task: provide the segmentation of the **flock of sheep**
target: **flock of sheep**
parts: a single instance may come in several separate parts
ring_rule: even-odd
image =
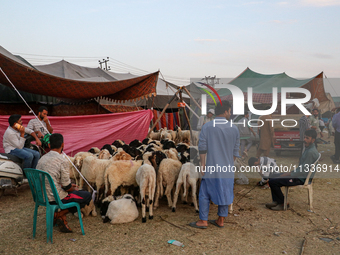
[[[70,161],[70,178],[75,180],[79,184],[80,188],[91,190],[74,168],[75,166],[92,186],[97,190],[95,202],[99,207],[105,222],[118,223],[132,221],[138,217],[138,211],[131,206],[135,201],[135,195],[142,208],[142,222],[146,222],[146,211],[149,210],[149,219],[153,219],[153,208],[159,207],[159,199],[164,195],[166,195],[169,207],[175,212],[179,194],[183,189],[182,198],[183,202],[187,202],[189,188],[191,188],[192,201],[197,213],[198,209],[196,190],[199,183],[199,173],[195,171],[195,164],[199,164],[198,151],[197,146],[189,146],[190,142],[190,131],[182,131],[179,127],[176,131],[164,129],[162,129],[157,132],[151,132],[148,137],[142,141],[135,140],[127,144],[120,140],[116,140],[110,145],[104,145],[101,149],[97,148],[92,148],[87,152],[79,152],[73,157],[69,157]],[[95,205],[92,203],[89,208],[85,208],[84,214],[89,215],[92,211],[92,215],[96,216]],[[127,208],[120,210],[116,209],[119,201]],[[192,134],[192,143],[197,144],[198,136]],[[125,211],[124,215],[118,216],[119,211]],[[118,200],[115,195],[120,195],[124,195]],[[120,219],[124,216],[124,220]]]

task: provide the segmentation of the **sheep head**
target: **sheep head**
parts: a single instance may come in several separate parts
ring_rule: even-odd
[[[98,156],[98,159],[109,159],[111,156],[110,152],[106,149],[102,149],[104,150],[101,150]]]
[[[83,158],[80,156],[76,156],[74,159],[74,164],[77,168],[79,171],[81,169],[83,162]]]

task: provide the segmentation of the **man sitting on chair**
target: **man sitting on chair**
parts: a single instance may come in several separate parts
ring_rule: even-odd
[[[310,170],[314,171],[313,170],[314,166],[310,166],[319,158],[319,153],[316,148],[315,143],[317,136],[317,132],[313,129],[305,131],[304,144],[305,142],[305,150],[299,160],[299,165],[296,169],[291,172],[280,174],[271,177],[269,181],[269,185],[271,190],[272,198],[273,202],[266,204],[266,207],[273,210],[278,211],[284,210],[284,196],[281,190],[281,186],[291,186],[304,185],[304,183]]]
[[[50,174],[56,187],[57,191],[62,203],[67,204],[65,203],[76,202],[80,204],[80,209],[89,204],[92,198],[91,193],[87,191],[78,190],[78,187],[70,182],[68,167],[69,169],[69,162],[62,154],[64,146],[63,137],[61,134],[55,133],[50,136],[50,142],[49,146],[51,150],[40,159],[36,169],[44,171]],[[77,212],[76,206],[68,209],[62,210],[54,214],[54,220],[58,225],[61,232],[70,233],[73,231],[70,229],[66,220],[66,214],[69,212],[73,213]],[[48,199],[51,204],[55,204],[53,193],[48,181],[46,181],[46,190]]]

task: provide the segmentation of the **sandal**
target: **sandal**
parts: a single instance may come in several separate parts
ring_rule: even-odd
[[[268,182],[264,184],[261,188],[262,189],[270,189],[270,187],[268,183]]]
[[[198,226],[196,223],[198,222],[193,222],[189,223],[189,226],[194,228],[205,229],[208,227],[206,226]]]
[[[224,228],[224,226],[221,226],[217,224],[216,220],[209,220],[209,224],[210,223],[215,226],[219,228]]]
[[[57,225],[58,225],[61,232],[66,233],[73,233],[73,232],[68,225],[67,221],[66,220],[66,219],[61,218],[57,218],[56,221]]]
[[[257,186],[264,186],[266,184],[264,182],[260,181],[257,183]]]

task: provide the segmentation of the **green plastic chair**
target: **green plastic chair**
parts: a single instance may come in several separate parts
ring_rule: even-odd
[[[50,240],[53,244],[53,226],[54,214],[57,209],[67,209],[73,207],[77,207],[79,221],[83,236],[85,235],[81,214],[80,207],[78,203],[74,202],[63,204],[61,201],[54,183],[52,178],[49,173],[39,170],[29,168],[25,168],[24,171],[29,183],[35,205],[34,215],[33,222],[33,239],[35,238],[38,207],[41,206],[46,206],[46,221],[47,241],[48,244]],[[55,200],[57,204],[55,205],[51,205],[48,200],[46,192],[45,181],[47,179],[51,187],[53,194]]]

